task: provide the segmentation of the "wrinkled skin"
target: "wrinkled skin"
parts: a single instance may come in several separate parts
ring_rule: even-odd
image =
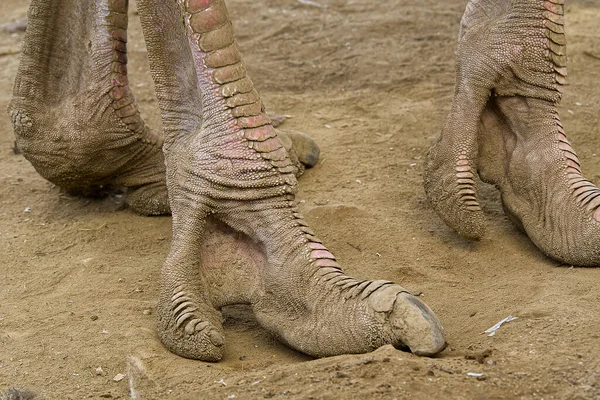
[[[225,343],[219,308],[231,304],[249,304],[263,327],[296,350],[318,357],[371,351],[386,344],[407,348],[419,355],[435,355],[446,347],[442,326],[429,308],[403,288],[389,281],[361,281],[345,275],[333,256],[306,223],[296,206],[297,174],[317,161],[318,148],[307,136],[294,132],[276,133],[237,50],[224,1],[201,0],[141,0],[138,5],[163,124],[163,134],[149,130],[141,120],[127,81],[125,51],[127,0],[99,0],[84,6],[73,0],[53,1],[33,0],[22,59],[10,112],[20,148],[43,176],[69,189],[112,183],[130,187],[128,203],[140,213],[156,214],[171,210],[173,217],[172,248],[162,269],[157,311],[159,336],[168,349],[184,357],[215,361],[222,357]],[[67,30],[60,23],[75,21]],[[63,53],[60,58],[51,56],[58,49]]]
[[[484,219],[478,200],[475,180],[477,175],[484,181],[499,187],[506,215],[546,254],[564,263],[585,266],[600,266],[600,191],[582,175],[579,161],[565,134],[557,111],[566,77],[566,41],[564,31],[563,0],[470,0],[462,20],[457,55],[457,74],[454,101],[440,138],[429,152],[425,175],[425,187],[430,203],[448,225],[467,238],[476,239],[484,235]]]
[[[106,192],[106,186],[127,187],[126,202],[134,211],[144,215],[170,214],[165,177],[164,157],[161,149],[164,141],[163,134],[147,126],[141,117],[128,81],[126,43],[128,19],[115,8],[127,9],[124,2],[115,2],[111,10],[108,2],[98,3],[93,6],[67,1],[33,1],[29,11],[36,14],[29,21],[20,64],[9,112],[15,130],[17,146],[42,176],[70,193],[93,196]],[[301,133],[292,131],[279,131],[283,143],[300,175],[305,167],[315,165],[320,151],[313,140]]]

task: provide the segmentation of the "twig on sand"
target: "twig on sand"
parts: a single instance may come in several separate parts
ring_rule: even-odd
[[[18,50],[7,50],[9,51],[1,52],[0,53],[0,57],[14,55],[18,54],[22,51]]]
[[[327,8],[327,5],[322,4],[312,0],[297,0],[298,2],[303,4],[317,7],[322,8]]]

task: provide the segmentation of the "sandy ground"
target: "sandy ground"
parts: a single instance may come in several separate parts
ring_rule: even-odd
[[[130,379],[112,380],[119,374],[128,374],[128,357],[133,356],[144,364],[147,376],[129,370],[135,388],[147,392],[146,398],[287,398],[310,399],[364,398],[459,399],[600,399],[600,270],[569,267],[546,258],[505,219],[493,187],[482,187],[483,204],[488,217],[488,236],[476,243],[461,239],[441,222],[427,204],[422,186],[423,158],[449,110],[453,86],[453,53],[465,0],[376,1],[364,0],[317,0],[320,7],[296,0],[227,1],[248,68],[270,111],[291,116],[283,127],[306,131],[322,145],[322,160],[302,178],[299,197],[304,216],[349,272],[357,277],[393,280],[418,293],[436,311],[447,331],[449,346],[438,358],[421,358],[387,347],[370,354],[315,360],[282,346],[259,327],[245,307],[226,308],[227,351],[223,362],[212,364],[179,358],[165,350],[156,337],[153,310],[157,296],[157,277],[170,245],[170,217],[145,218],[121,207],[119,197],[95,200],[68,197],[38,175],[23,157],[12,152],[13,134],[7,114],[0,113],[0,386],[27,387],[46,399],[129,398]],[[600,33],[598,0],[570,0],[566,8],[570,58],[570,82],[561,109],[564,124],[590,178],[600,182]],[[145,117],[152,126],[160,126],[137,15],[132,11],[130,38],[131,79]],[[17,67],[22,33],[0,32],[0,110],[6,109]],[[25,17],[27,1],[3,0],[0,4],[0,25]],[[492,338],[481,332],[511,314],[519,319],[502,326]]]

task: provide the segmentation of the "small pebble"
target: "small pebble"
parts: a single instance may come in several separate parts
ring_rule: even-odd
[[[115,375],[113,379],[113,381],[118,382],[122,381],[125,377],[125,375],[120,373],[116,375]]]

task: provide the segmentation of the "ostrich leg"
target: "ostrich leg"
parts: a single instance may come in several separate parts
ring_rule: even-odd
[[[425,185],[428,196],[435,209],[449,225],[466,237],[479,237],[483,231],[482,215],[477,198],[474,178],[477,172],[483,181],[496,185],[501,192],[504,209],[511,220],[516,223],[545,254],[562,262],[582,266],[600,266],[600,190],[583,176],[579,160],[565,133],[557,108],[561,99],[567,73],[566,42],[564,23],[564,0],[470,0],[463,17],[457,54],[457,73],[456,92],[451,111],[439,141],[430,151],[425,179]]]
[[[166,189],[164,160],[161,148],[163,141],[162,135],[148,127],[141,118],[127,78],[127,0],[84,1],[66,0],[32,0],[28,15],[28,27],[25,35],[22,54],[9,111],[19,148],[42,176],[55,184],[71,191],[88,190],[96,186],[111,184],[129,187],[126,202],[136,211],[143,214],[163,214],[169,212]]]
[[[169,349],[182,356],[214,361],[223,357],[224,340],[219,308],[226,304],[249,303],[259,322],[279,339],[302,352],[318,357],[347,353],[367,352],[385,344],[408,347],[417,354],[430,355],[440,352],[445,346],[443,331],[437,319],[428,307],[401,287],[387,281],[361,281],[345,275],[333,256],[304,221],[294,201],[297,186],[294,166],[264,111],[260,97],[247,73],[236,45],[224,1],[198,0],[140,0],[139,8],[165,132],[165,152],[168,191],[173,214],[173,237],[171,251],[162,269],[160,295],[157,312],[160,338]],[[224,242],[232,243],[228,251],[224,251]]]

